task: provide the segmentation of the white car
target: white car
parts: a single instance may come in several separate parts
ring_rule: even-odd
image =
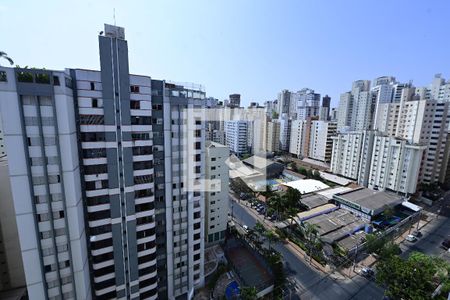
[[[248,226],[246,225],[244,225],[242,226],[245,232],[248,232]]]
[[[406,240],[410,242],[414,242],[418,240],[417,239],[413,234],[412,236],[411,234],[407,236],[406,239]]]

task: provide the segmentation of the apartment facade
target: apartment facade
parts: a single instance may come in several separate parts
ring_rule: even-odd
[[[65,72],[55,72],[44,70],[36,70],[1,68],[6,80],[0,83],[0,102],[5,142],[8,152],[8,162],[10,181],[21,254],[28,293],[31,299],[73,299],[80,298],[91,299],[91,290],[84,218],[84,209],[80,183],[80,169],[78,157],[76,126],[74,110],[75,106],[73,94],[71,75]]]
[[[372,123],[372,119],[374,111],[374,100],[370,88],[370,80],[358,80],[353,82],[351,91],[341,94],[338,110],[338,128],[340,131],[346,129],[354,131],[370,130]]]
[[[267,123],[266,140],[266,151],[269,152],[279,152],[280,150],[280,123],[276,120],[272,120]]]
[[[1,110],[7,147],[13,151],[8,157],[10,178],[19,238],[28,292],[31,299],[89,299],[93,298],[142,299],[192,299],[194,288],[203,285],[204,214],[205,120],[205,94],[201,87],[180,85],[152,79],[147,76],[130,75],[128,68],[128,51],[123,28],[105,24],[105,31],[99,37],[101,71],[75,69],[59,71],[0,68],[4,80],[0,81]]]
[[[309,145],[310,143],[308,157],[317,160],[328,163],[331,162],[333,143],[332,137],[337,134],[337,123],[318,120],[311,122],[310,134]]]
[[[224,241],[228,218],[229,200],[229,188],[228,184],[229,180],[229,171],[226,162],[229,156],[229,149],[227,146],[212,142],[206,144],[206,171],[205,177],[209,185],[205,194],[205,238],[207,245],[219,243]]]
[[[320,94],[314,92],[314,90],[307,88],[305,88],[295,93],[291,93],[291,102],[295,105],[294,109],[295,115],[292,115],[294,119],[302,120],[306,120],[310,117],[319,116],[320,106]]]
[[[224,121],[226,141],[226,143],[229,147],[231,152],[237,155],[240,155],[248,153],[248,143],[247,139],[248,133],[248,121],[240,120],[228,120]]]
[[[288,114],[284,113],[285,114],[280,115],[279,121],[280,125],[280,137],[279,142],[281,151],[288,151],[290,146],[290,142],[291,124],[292,120],[289,118]]]
[[[374,135],[374,139],[371,143],[373,144],[372,155],[362,155],[360,175],[358,179],[358,183],[369,188],[379,190],[390,190],[406,194],[412,194],[416,191],[420,170],[420,164],[423,153],[426,147],[415,144],[411,144],[405,140],[388,136]],[[364,168],[370,167],[369,173],[364,172]]]
[[[365,131],[361,132],[354,132],[342,133],[333,138],[333,145],[331,165],[331,172],[356,180],[359,184],[372,189],[383,190],[390,190],[406,194],[410,194],[416,191],[420,170],[420,164],[424,151],[426,147],[416,144],[411,143],[407,140],[385,135],[381,133],[373,131]]]

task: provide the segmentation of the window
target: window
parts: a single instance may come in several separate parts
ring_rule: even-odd
[[[201,142],[196,142],[194,143],[194,147],[196,150],[200,150],[201,148]]]
[[[129,87],[131,88],[130,89],[131,93],[139,93],[139,86],[133,85]]]
[[[57,76],[53,76],[53,85],[57,86],[61,86],[60,85],[59,77]]]
[[[98,104],[98,99],[96,98],[92,98],[92,107],[95,108],[99,107]]]
[[[0,71],[0,82],[7,82],[7,76],[5,71]]]
[[[94,82],[90,82],[90,90],[95,90],[95,83]]]

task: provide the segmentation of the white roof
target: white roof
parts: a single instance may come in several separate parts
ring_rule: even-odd
[[[347,185],[353,181],[346,178],[332,174],[320,171],[319,172],[321,177],[324,178],[324,179],[344,186]]]
[[[299,180],[293,181],[286,183],[283,185],[288,186],[296,189],[302,194],[306,194],[322,190],[329,188],[329,186],[325,184],[320,181],[312,179],[301,179]]]
[[[347,187],[336,187],[338,188],[334,188],[321,191],[316,193],[317,194],[325,197],[328,199],[332,199],[334,194],[340,193],[351,190],[351,188]]]
[[[403,201],[402,204],[404,206],[416,212],[420,211],[421,209],[422,211],[422,207],[419,206],[407,201]]]

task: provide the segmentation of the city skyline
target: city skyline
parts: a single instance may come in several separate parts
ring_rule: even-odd
[[[96,34],[102,30],[104,23],[114,23],[113,12],[115,8],[115,23],[127,29],[127,38],[133,47],[130,51],[130,73],[135,74],[151,74],[158,78],[171,78],[177,81],[191,81],[205,86],[207,95],[223,100],[233,93],[241,93],[244,106],[253,101],[262,102],[275,99],[282,88],[296,91],[306,87],[313,89],[322,95],[329,94],[332,99],[332,108],[337,106],[340,94],[347,90],[350,82],[360,79],[370,80],[383,75],[395,76],[401,83],[412,80],[415,86],[427,85],[436,73],[442,73],[445,78],[450,62],[442,59],[449,50],[448,43],[443,38],[450,21],[444,16],[449,4],[442,1],[411,4],[405,1],[395,2],[375,2],[362,6],[348,0],[345,4],[325,3],[316,4],[287,2],[282,6],[272,3],[256,6],[254,2],[209,3],[205,2],[187,3],[150,3],[138,2],[132,6],[126,6],[118,2],[85,2],[77,6],[70,7],[70,14],[56,13],[66,8],[60,3],[28,3],[19,5],[0,1],[0,23],[3,28],[15,28],[4,32],[2,50],[8,53],[19,66],[55,69],[76,66],[88,69],[99,69],[99,64],[90,53],[97,51]],[[38,26],[26,26],[23,20],[33,20],[37,11],[41,15]],[[28,43],[41,45],[40,51],[22,44],[25,34]],[[271,84],[266,83],[270,75]],[[303,41],[308,41],[305,48]]]

